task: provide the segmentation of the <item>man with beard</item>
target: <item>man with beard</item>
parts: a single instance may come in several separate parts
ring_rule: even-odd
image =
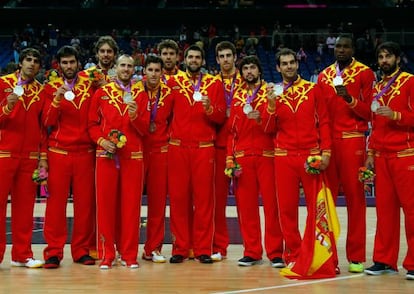
[[[242,82],[233,96],[229,120],[230,132],[228,139],[226,164],[232,166],[236,163],[241,167],[241,174],[235,178],[234,188],[237,206],[238,217],[244,248],[243,257],[237,261],[239,266],[250,266],[261,263],[263,252],[261,223],[259,209],[259,195],[261,195],[264,211],[265,230],[264,235],[264,246],[272,267],[284,268],[283,253],[283,237],[279,221],[278,206],[275,190],[274,175],[274,147],[271,135],[264,132],[262,124],[261,112],[266,101],[267,94],[266,89],[268,84],[262,79],[263,71],[258,56],[245,56],[239,64],[239,71],[242,77]]]
[[[134,72],[134,59],[125,53],[118,58],[115,67],[117,75],[116,79],[98,89],[93,96],[89,111],[88,128],[90,136],[97,146],[96,155],[96,192],[97,214],[98,257],[101,259],[100,266],[102,270],[110,269],[115,262],[115,248],[121,256],[121,265],[134,269],[140,267],[137,260],[139,241],[139,226],[144,167],[143,162],[143,135],[147,133],[149,128],[149,121],[148,100],[140,104],[137,98],[142,89],[139,82],[132,84],[131,80]]]
[[[215,193],[215,227],[213,245],[213,253],[212,257],[213,261],[220,261],[224,258],[226,258],[229,241],[229,235],[227,226],[226,213],[227,197],[229,193],[230,179],[224,173],[226,165],[226,151],[227,139],[229,135],[230,121],[227,119],[225,123],[217,128],[216,151]],[[220,72],[217,76],[221,81],[225,96],[226,104],[226,119],[229,118],[232,99],[234,94],[241,82],[241,76],[235,65],[237,57],[235,45],[228,41],[222,41],[216,45],[215,52],[216,60],[220,67]]]
[[[175,41],[170,39],[162,40],[158,45],[157,50],[158,48],[159,55],[163,61],[164,64],[162,80],[165,84],[170,78],[176,78],[176,77],[185,75],[185,72],[184,72],[178,68],[178,64],[180,55],[179,54],[179,50],[180,50],[178,45]]]
[[[13,73],[0,77],[0,182],[0,209],[1,213],[0,230],[0,263],[2,262],[6,248],[6,212],[9,194],[11,201],[11,224],[12,236],[11,265],[19,267],[36,268],[42,267],[44,261],[35,259],[31,248],[33,221],[33,215],[37,185],[32,180],[32,172],[38,168],[47,168],[45,147],[42,143],[46,134],[42,131],[41,116],[44,100],[39,97],[43,85],[34,79],[41,67],[41,56],[39,50],[32,48],[25,48],[21,53],[19,59],[19,69]]]
[[[109,82],[113,81],[116,77],[116,71],[114,67],[119,48],[115,40],[110,36],[101,36],[96,43],[94,49],[98,63],[96,66],[93,66],[81,72],[80,75],[87,77],[89,77],[91,73],[96,70],[99,70],[103,75],[102,79],[94,82],[94,86],[97,87],[102,86]]]
[[[414,190],[412,186],[414,179],[414,115],[413,111],[414,105],[413,101],[414,93],[414,76],[400,69],[401,57],[401,50],[398,44],[393,42],[383,42],[376,50],[377,61],[383,76],[374,89],[371,107],[373,113],[372,126],[372,133],[370,137],[368,148],[368,157],[365,166],[371,169],[375,168],[376,202],[376,209],[377,221],[373,257],[374,265],[366,269],[365,273],[369,275],[379,275],[387,273],[397,273],[400,236],[400,215],[401,207],[404,214],[407,245],[407,252],[402,265],[407,271],[406,280],[414,280]]]
[[[95,180],[94,176],[95,164],[94,144],[88,134],[88,112],[94,89],[89,79],[78,75],[79,52],[73,46],[62,46],[56,54],[61,76],[48,82],[44,87],[42,94],[46,100],[42,119],[45,125],[50,131],[48,138],[48,160],[49,170],[48,185],[50,196],[47,200],[45,214],[44,235],[47,246],[44,250],[45,268],[58,268],[63,257],[67,234],[67,224],[66,213],[67,199],[71,190],[73,194],[73,205],[74,215],[71,245],[71,253],[74,261],[85,265],[92,265],[96,262],[89,254],[89,245],[95,241]]]
[[[168,132],[171,110],[171,90],[161,79],[163,68],[163,62],[160,56],[148,55],[145,61],[144,68],[144,72],[146,79],[141,84],[144,90],[140,94],[137,99],[142,99],[149,105],[150,113],[150,125],[147,136],[144,137],[145,182],[148,202],[147,207],[147,213],[146,240],[142,257],[145,260],[150,260],[155,263],[166,263],[166,258],[161,253],[163,242],[164,244],[165,220],[165,213],[167,201],[167,170]]]
[[[322,93],[317,85],[301,78],[298,74],[299,63],[297,59],[296,52],[288,48],[283,48],[276,55],[276,68],[282,77],[282,83],[270,86],[267,106],[262,113],[264,130],[273,134],[273,141],[275,153],[274,159],[276,191],[281,226],[285,243],[284,261],[291,267],[298,260],[301,253],[302,239],[299,228],[299,217],[298,212],[300,189],[300,185],[303,186],[308,214],[306,222],[310,226],[313,217],[310,213],[316,206],[315,190],[318,184],[320,175],[311,174],[306,171],[304,164],[310,156],[321,156],[320,170],[325,170],[330,161],[331,147],[331,139],[329,125],[329,120],[326,104],[322,103]],[[333,266],[332,272],[336,271]]]
[[[332,154],[329,166],[326,170],[329,184],[335,201],[338,195],[340,186],[342,186],[345,195],[348,214],[348,225],[346,247],[346,256],[349,263],[348,271],[352,273],[362,273],[364,268],[363,263],[366,259],[366,203],[364,187],[363,183],[358,180],[358,170],[365,163],[366,136],[370,114],[371,93],[375,78],[373,71],[367,66],[353,58],[354,46],[352,37],[345,34],[339,36],[336,40],[334,50],[336,61],[321,72],[318,77],[318,84],[322,89],[325,99],[323,103],[327,104],[330,120],[333,143],[332,148]]]
[[[201,69],[205,59],[204,50],[195,45],[190,45],[184,53],[186,69],[186,74],[175,79],[169,79],[168,83],[174,91],[173,106],[173,116],[171,122],[168,161],[168,184],[170,200],[171,231],[173,239],[172,256],[169,263],[181,263],[189,256],[189,251],[193,246],[195,258],[202,263],[212,263],[212,242],[214,230],[214,178],[216,126],[223,123],[225,118],[225,104],[223,87],[218,79],[211,75],[202,73]],[[191,245],[191,235],[193,239]]]

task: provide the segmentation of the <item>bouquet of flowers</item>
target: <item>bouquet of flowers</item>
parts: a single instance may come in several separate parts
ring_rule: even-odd
[[[311,156],[313,155],[309,156],[308,157],[304,166],[307,173],[312,174],[320,174],[320,168],[322,161],[322,157],[319,155]]]
[[[51,82],[58,78],[59,78],[59,74],[57,70],[55,69],[51,69],[45,72],[45,79],[49,82]]]
[[[225,175],[226,175],[231,178],[234,177],[240,177],[240,176],[242,173],[242,167],[236,162],[232,159],[227,159],[226,163],[226,167],[224,171]]]
[[[360,167],[358,171],[358,178],[360,182],[371,181],[375,177],[375,173],[370,169],[366,168],[368,167],[362,166],[364,167]]]
[[[46,185],[47,183],[48,174],[47,170],[43,167],[42,167],[34,170],[32,176],[32,180],[36,183],[40,185]]]
[[[108,136],[108,140],[115,144],[117,149],[119,149],[124,147],[127,141],[127,139],[125,135],[120,131],[115,129],[113,129],[109,132]],[[113,153],[112,153],[105,151],[106,154],[108,154],[109,158],[113,158],[115,160],[116,168],[120,169],[120,165],[119,158],[115,152]]]
[[[104,79],[104,75],[99,69],[95,68],[91,70],[89,74],[89,79],[93,82],[97,82],[103,79]]]
[[[117,148],[121,148],[124,147],[127,141],[127,139],[125,135],[120,131],[115,129],[112,129],[108,135],[108,139],[115,144]]]
[[[40,196],[44,196],[48,197],[49,193],[48,194],[47,184],[48,174],[47,170],[43,167],[42,167],[34,170],[32,176],[32,180],[39,185],[40,185]]]

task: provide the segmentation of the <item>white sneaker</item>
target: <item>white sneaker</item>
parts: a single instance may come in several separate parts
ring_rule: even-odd
[[[152,262],[157,263],[165,263],[166,261],[165,255],[164,257],[159,251],[154,251],[150,254],[152,255]]]
[[[121,260],[121,265],[129,268],[134,269],[139,268],[139,264],[135,261],[131,262],[126,262],[128,261]]]
[[[44,264],[45,263],[41,260],[37,260],[33,258],[27,258],[25,262],[13,261],[11,261],[11,266],[18,267],[36,268],[39,268],[43,266]]]
[[[222,261],[223,259],[223,257],[220,252],[216,252],[218,253],[215,253],[211,255],[211,259],[214,261]]]

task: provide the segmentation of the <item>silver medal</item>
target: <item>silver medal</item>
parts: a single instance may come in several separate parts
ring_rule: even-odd
[[[108,76],[111,78],[116,76],[117,74],[116,75],[116,70],[112,68],[108,70]]]
[[[245,104],[243,107],[243,111],[246,115],[253,111],[253,107],[249,104]]]
[[[21,96],[24,94],[24,88],[21,86],[20,85],[16,86],[13,90],[13,93],[18,96],[20,97]]]
[[[283,86],[279,85],[276,85],[273,90],[274,94],[277,96],[279,96],[283,94]]]
[[[336,76],[333,80],[333,84],[334,86],[338,86],[343,85],[343,81],[342,77],[338,76]]]
[[[123,97],[123,99],[124,103],[128,103],[133,101],[132,96],[132,94],[130,93],[126,93]]]
[[[74,100],[75,96],[75,94],[71,91],[67,91],[64,93],[64,97],[67,101],[71,101]]]
[[[198,102],[202,100],[202,94],[198,91],[197,91],[193,93],[193,97],[194,101]]]
[[[373,100],[371,104],[371,111],[375,113],[378,109],[380,107],[380,103],[376,100]]]

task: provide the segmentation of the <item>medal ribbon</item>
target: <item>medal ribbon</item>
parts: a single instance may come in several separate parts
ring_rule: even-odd
[[[256,87],[250,96],[248,95],[246,100],[246,104],[251,104],[252,100],[253,101],[262,85],[262,83],[261,83],[257,86],[259,87]]]
[[[116,79],[116,82],[119,87],[125,92],[130,93],[131,91],[131,82],[130,80],[127,86],[123,85],[123,83],[118,79]]]
[[[67,79],[63,78],[64,83],[70,90],[71,92],[77,80],[77,74],[76,77],[69,83]]]
[[[339,68],[339,64],[337,62],[336,64],[336,75],[337,77],[341,77],[343,72],[344,71],[346,67],[344,69],[340,70]]]
[[[290,81],[286,86],[283,86],[283,92],[284,92],[288,89],[293,85],[294,81]]]
[[[200,72],[197,84],[195,85],[192,81],[192,79],[190,79],[191,83],[192,83],[192,87],[194,92],[199,92],[200,86],[201,86],[201,82],[203,74]]]
[[[159,85],[158,90],[155,100],[155,102],[152,106],[151,104],[150,122],[154,122],[157,112],[157,108],[160,96],[161,90],[161,85],[160,87]],[[148,92],[147,84],[145,82],[144,86],[150,100],[151,102],[151,92]]]
[[[388,82],[382,90],[373,97],[373,100],[378,101],[378,99],[382,97],[386,91],[390,88],[391,85],[397,78],[401,73],[401,70],[399,70],[397,74],[391,79]]]
[[[28,84],[34,80],[32,79],[23,80],[22,81],[21,76],[19,72],[18,77],[17,86],[20,86]]]
[[[225,97],[227,108],[229,108],[231,103],[232,98],[234,93],[235,83],[236,78],[237,74],[237,70],[234,74],[232,79],[230,91],[227,91],[225,84],[225,81],[222,73],[220,73],[221,75],[222,83],[225,95]]]

